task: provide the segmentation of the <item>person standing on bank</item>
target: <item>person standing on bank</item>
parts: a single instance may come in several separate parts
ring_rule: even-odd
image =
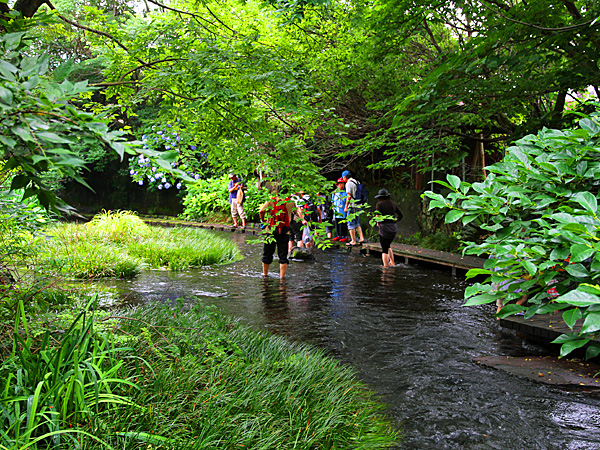
[[[344,209],[346,216],[353,214],[352,218],[348,220],[347,226],[350,234],[350,242],[345,245],[352,246],[361,244],[365,242],[363,231],[360,225],[360,212],[361,214],[360,206],[355,204],[357,199],[356,198],[357,189],[359,182],[351,177],[351,172],[347,170],[342,173],[342,178],[346,184],[347,200]],[[359,235],[359,242],[356,241],[356,234],[357,230]]]
[[[288,247],[290,227],[290,220],[292,216],[293,209],[291,200],[289,198],[281,199],[279,196],[279,189],[275,186],[271,186],[270,191],[273,195],[270,200],[264,203],[259,210],[259,215],[261,222],[261,228],[268,230],[267,233],[267,239],[263,246],[262,267],[264,276],[268,276],[269,267],[273,260],[273,256],[276,249],[279,257],[279,262],[280,278],[283,279],[286,274],[289,262],[288,257]]]
[[[375,215],[388,216],[378,223],[380,244],[382,249],[382,261],[384,267],[394,266],[395,264],[393,251],[391,245],[397,233],[397,222],[403,218],[403,214],[398,205],[390,199],[390,193],[385,189],[381,189],[375,197],[378,201],[375,208]]]
[[[228,187],[230,208],[233,221],[233,226],[237,228],[238,224],[237,216],[239,215],[242,221],[242,228],[246,228],[246,216],[243,208],[244,186],[243,182],[234,174],[230,172],[229,177],[230,181]]]

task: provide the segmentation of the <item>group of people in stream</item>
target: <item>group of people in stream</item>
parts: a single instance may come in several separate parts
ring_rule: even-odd
[[[308,194],[302,192],[285,196],[277,183],[266,183],[265,187],[271,192],[271,198],[260,207],[259,214],[261,226],[268,235],[264,242],[262,261],[263,274],[267,276],[276,251],[279,259],[280,279],[285,277],[289,263],[289,259],[294,247],[312,247],[314,243],[314,235],[324,229],[327,239],[341,242],[348,246],[356,246],[366,242],[360,222],[360,216],[363,211],[362,206],[366,200],[366,190],[362,184],[352,177],[350,171],[344,171],[336,183],[336,188],[332,194],[319,194],[314,202]],[[379,238],[382,250],[382,262],[384,267],[395,266],[394,256],[391,245],[397,233],[397,222],[402,219],[403,214],[398,205],[391,200],[389,192],[382,188],[375,197],[378,201],[375,210],[375,216],[379,231]],[[318,226],[319,223],[326,226]]]

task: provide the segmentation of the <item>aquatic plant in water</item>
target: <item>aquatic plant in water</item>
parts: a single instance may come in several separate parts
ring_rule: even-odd
[[[73,224],[58,224],[47,229],[47,241],[39,255],[39,261],[45,267],[68,277],[80,279],[92,279],[106,277],[133,278],[146,266],[176,270],[234,261],[241,256],[235,243],[216,236],[205,230],[186,228],[165,228],[148,226],[137,216],[131,212],[119,211],[117,212],[105,212],[93,218],[91,222],[85,225]]]
[[[134,213],[130,211],[105,211],[95,215],[87,225],[90,228],[98,232],[103,236],[115,242],[126,242],[148,235],[150,231],[150,227],[144,223],[142,219]]]

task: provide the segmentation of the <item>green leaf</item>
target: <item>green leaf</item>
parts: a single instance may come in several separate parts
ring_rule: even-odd
[[[591,293],[583,292],[578,289],[567,292],[567,293],[554,299],[556,303],[566,303],[570,304],[574,306],[583,307],[600,304],[600,296],[595,295]]]
[[[0,68],[4,71],[14,74],[18,72],[18,68],[9,62],[4,60],[0,60]]]
[[[11,188],[9,189],[13,190],[20,189],[26,187],[29,183],[30,179],[29,177],[22,174],[14,177],[11,183]]]
[[[28,129],[20,125],[16,125],[12,127],[11,131],[16,135],[22,139],[23,141],[30,142],[35,142],[35,140],[32,135]]]
[[[600,330],[600,312],[589,312],[585,317],[581,332],[584,333],[592,333]]]
[[[586,350],[586,354],[585,356],[586,360],[588,360],[594,358],[600,354],[600,344],[592,342],[591,342]]]
[[[113,142],[112,141],[111,146],[119,156],[121,159],[122,161],[125,151],[125,147],[124,143],[120,142]],[[170,165],[169,163],[169,167],[170,169]]]
[[[584,118],[579,121],[579,123],[580,127],[585,130],[590,132],[592,135],[596,135],[600,132],[600,128],[596,122],[588,118]]]
[[[583,283],[579,285],[577,289],[582,292],[600,296],[600,286],[598,285],[592,285],[585,283]]]
[[[25,30],[20,32],[15,32],[6,34],[2,36],[2,41],[6,43],[7,49],[16,49],[21,43],[22,39],[27,33]],[[8,2],[3,2],[6,3]]]
[[[453,223],[457,221],[462,217],[465,215],[465,211],[452,209],[446,214],[445,221],[447,223]]]
[[[584,346],[590,342],[590,339],[581,339],[577,340],[571,341],[562,344],[560,352],[560,357],[564,357],[571,353],[573,351]]]
[[[581,318],[582,316],[581,310],[578,308],[574,308],[563,312],[563,319],[569,328],[572,330],[577,320]]]
[[[31,76],[27,81],[23,83],[23,88],[27,90],[29,90],[33,89],[39,84],[40,80],[38,76]]]
[[[473,269],[469,269],[465,276],[467,280],[468,279],[473,278],[480,275],[489,275],[493,272],[491,271],[486,269],[477,268]]]
[[[71,140],[60,136],[55,133],[46,131],[36,132],[36,136],[40,139],[47,142],[56,143],[71,144],[74,142]]]
[[[579,263],[574,263],[576,264],[569,264],[565,269],[569,274],[575,277],[580,278],[585,278],[590,276],[589,272],[588,271],[583,265]]]
[[[498,317],[503,318],[504,318],[515,315],[517,313],[526,310],[525,306],[514,304],[509,304],[505,306],[504,306],[497,315]]]
[[[536,274],[538,270],[537,266],[530,261],[526,260],[527,261],[521,261],[520,264],[528,271],[529,275],[533,276],[534,275]]]
[[[0,86],[0,102],[10,106],[13,102],[13,96],[12,91],[2,86]]]
[[[491,302],[495,302],[498,297],[498,295],[490,294],[479,294],[481,295],[477,295],[470,298],[465,302],[463,306],[472,306],[493,303]]]
[[[550,255],[551,260],[556,261],[565,261],[570,255],[570,250],[567,248],[562,247],[558,247],[558,248],[553,249]]]
[[[166,151],[161,154],[161,158],[169,163],[177,162],[176,161],[180,151]]]
[[[570,263],[575,263],[583,261],[595,254],[596,250],[587,245],[583,244],[573,244],[570,249],[571,253]]]
[[[457,176],[448,174],[446,178],[449,183],[455,190],[459,190],[461,182],[460,178]]]
[[[595,214],[598,209],[597,199],[594,195],[589,192],[579,192],[574,198],[575,202],[576,201],[587,210]]]
[[[53,80],[58,83],[63,82],[69,75],[73,69],[74,63],[73,57],[69,59],[58,67],[55,70],[53,74]]]
[[[5,145],[9,148],[11,149],[14,148],[17,143],[14,139],[11,138],[6,136],[0,135],[0,142]]]

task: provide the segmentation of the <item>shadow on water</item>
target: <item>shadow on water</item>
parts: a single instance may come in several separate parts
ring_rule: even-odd
[[[181,298],[214,305],[250,325],[321,347],[337,359],[353,367],[360,378],[381,396],[394,420],[406,433],[400,449],[550,449],[555,450],[600,449],[600,400],[583,393],[569,393],[474,364],[472,360],[476,356],[499,355],[516,356],[544,351],[501,331],[493,315],[493,307],[465,308],[461,306],[466,281],[441,271],[409,266],[382,270],[379,259],[335,250],[317,252],[315,262],[291,263],[286,281],[279,281],[277,262],[271,266],[272,277],[262,278],[259,246],[245,245],[245,235],[227,234],[240,244],[245,260],[233,264],[184,272],[148,271],[134,281],[116,281],[128,301],[136,303],[168,302]]]

